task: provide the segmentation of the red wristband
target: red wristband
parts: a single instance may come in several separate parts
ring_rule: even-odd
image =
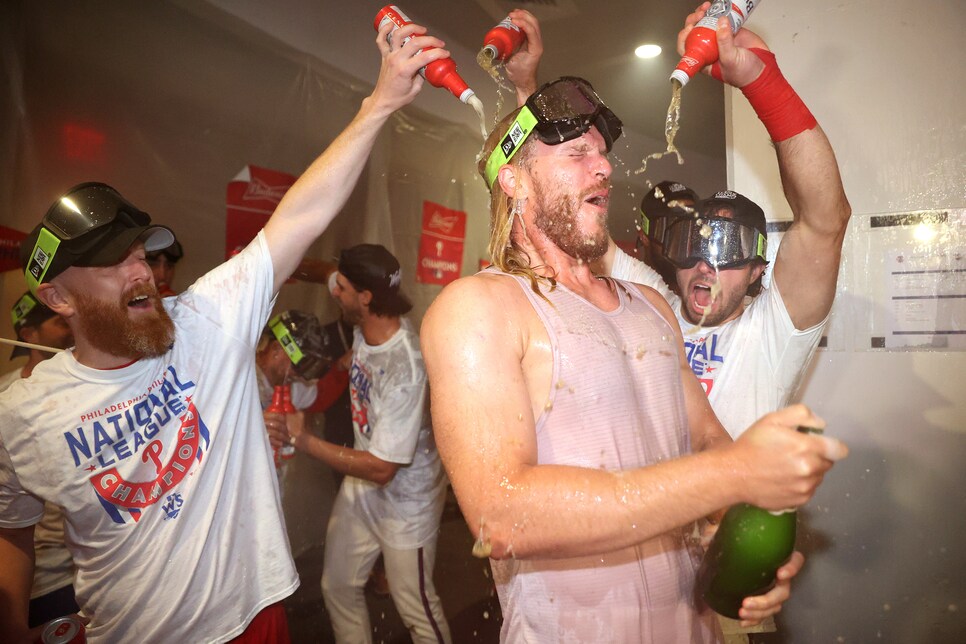
[[[802,100],[784,77],[777,65],[775,56],[772,52],[758,48],[749,49],[764,62],[765,68],[756,80],[741,88],[741,90],[760,119],[774,142],[784,141],[804,131],[814,128],[818,123]]]

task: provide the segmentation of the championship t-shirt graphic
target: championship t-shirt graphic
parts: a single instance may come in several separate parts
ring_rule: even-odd
[[[684,337],[684,344],[688,363],[701,384],[706,395],[710,395],[712,390],[717,373],[723,365],[725,360],[724,356],[719,354],[719,336],[716,332],[709,335],[694,338]]]
[[[350,394],[353,422],[362,436],[369,438],[371,434],[371,429],[368,423],[368,411],[370,400],[370,391],[372,383],[372,379],[367,366],[354,359],[351,367],[350,378]]]
[[[105,511],[114,522],[120,524],[137,522],[145,509],[160,502],[167,519],[176,518],[185,498],[175,490],[196,464],[200,463],[210,440],[209,433],[192,399],[195,388],[195,382],[180,376],[172,364],[141,395],[108,406],[83,412],[80,416],[80,425],[64,435],[76,467],[91,472],[89,481]]]

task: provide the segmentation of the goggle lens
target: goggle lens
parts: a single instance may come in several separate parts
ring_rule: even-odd
[[[528,98],[525,105],[502,139],[490,155],[485,166],[485,176],[488,186],[492,187],[500,167],[509,162],[526,139],[533,133],[546,145],[555,145],[575,139],[588,131],[592,125],[597,124],[609,151],[613,143],[622,133],[622,122],[601,100],[588,82],[576,77],[564,77],[543,86]]]
[[[690,268],[702,261],[717,269],[725,269],[738,267],[757,259],[765,260],[766,238],[753,228],[737,221],[726,218],[696,218],[688,217],[676,219],[670,223],[664,236],[664,254],[673,264],[680,268]]]

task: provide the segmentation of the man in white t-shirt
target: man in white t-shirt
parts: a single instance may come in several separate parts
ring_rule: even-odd
[[[404,623],[416,643],[451,642],[450,633],[432,580],[440,518],[445,498],[446,483],[434,442],[427,407],[427,381],[417,335],[403,316],[413,307],[400,290],[401,268],[395,257],[381,245],[361,244],[341,252],[333,295],[342,309],[344,320],[355,325],[350,385],[355,443],[351,449],[322,440],[301,429],[297,422],[288,424],[293,445],[345,474],[328,526],[322,582],[323,595],[338,642],[371,642],[371,630],[364,597],[364,586],[380,552],[383,556],[390,593]]]
[[[68,544],[78,570],[74,586],[90,642],[286,641],[289,635],[281,602],[299,586],[287,540],[256,385],[254,350],[278,291],[309,247],[342,208],[362,170],[381,127],[395,110],[409,103],[423,86],[417,70],[446,54],[437,38],[413,35],[420,26],[401,27],[394,49],[387,41],[388,25],[377,40],[383,63],[375,88],[351,123],[289,189],[266,226],[242,252],[204,276],[178,297],[159,299],[145,253],[168,246],[174,238],[167,228],[150,225],[150,217],[106,184],[84,183],[62,195],[24,242],[21,255],[28,284],[37,299],[65,318],[75,337],[76,347],[38,365],[29,381],[16,381],[0,399],[0,632],[11,642],[32,641],[26,625],[34,525],[43,516],[43,499],[65,508]]]
[[[65,545],[64,519],[61,510],[51,503],[46,503],[43,518],[35,527],[33,544],[35,559],[33,582],[31,587],[28,623],[30,627],[38,626],[54,618],[77,612],[78,608],[73,590],[74,569],[72,558]],[[19,340],[30,344],[58,349],[66,349],[73,345],[73,334],[64,319],[39,302],[28,290],[13,306],[11,312],[13,326]],[[37,365],[53,356],[55,352],[19,346],[14,348],[11,359],[27,355],[27,362],[21,367],[0,376],[0,394],[20,378],[29,378]]]
[[[695,205],[693,215],[675,218],[663,234],[663,254],[676,268],[674,293],[655,270],[612,245],[602,268],[607,275],[655,287],[670,302],[683,331],[688,360],[724,427],[735,438],[759,416],[787,405],[797,389],[803,373],[820,340],[834,298],[843,242],[851,210],[846,198],[832,148],[819,126],[786,82],[786,87],[809,119],[801,122],[770,124],[783,184],[794,219],[779,245],[768,288],[761,288],[761,278],[767,264],[765,257],[766,222],[763,210],[750,199],[733,191],[721,191]],[[763,86],[742,87],[767,122],[775,118],[769,102],[754,94]],[[771,53],[762,50],[769,74],[781,77]]]

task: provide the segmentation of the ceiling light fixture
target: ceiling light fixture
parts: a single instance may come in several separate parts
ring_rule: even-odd
[[[640,58],[653,58],[659,56],[663,50],[659,45],[653,44],[645,44],[635,48],[635,55]]]

